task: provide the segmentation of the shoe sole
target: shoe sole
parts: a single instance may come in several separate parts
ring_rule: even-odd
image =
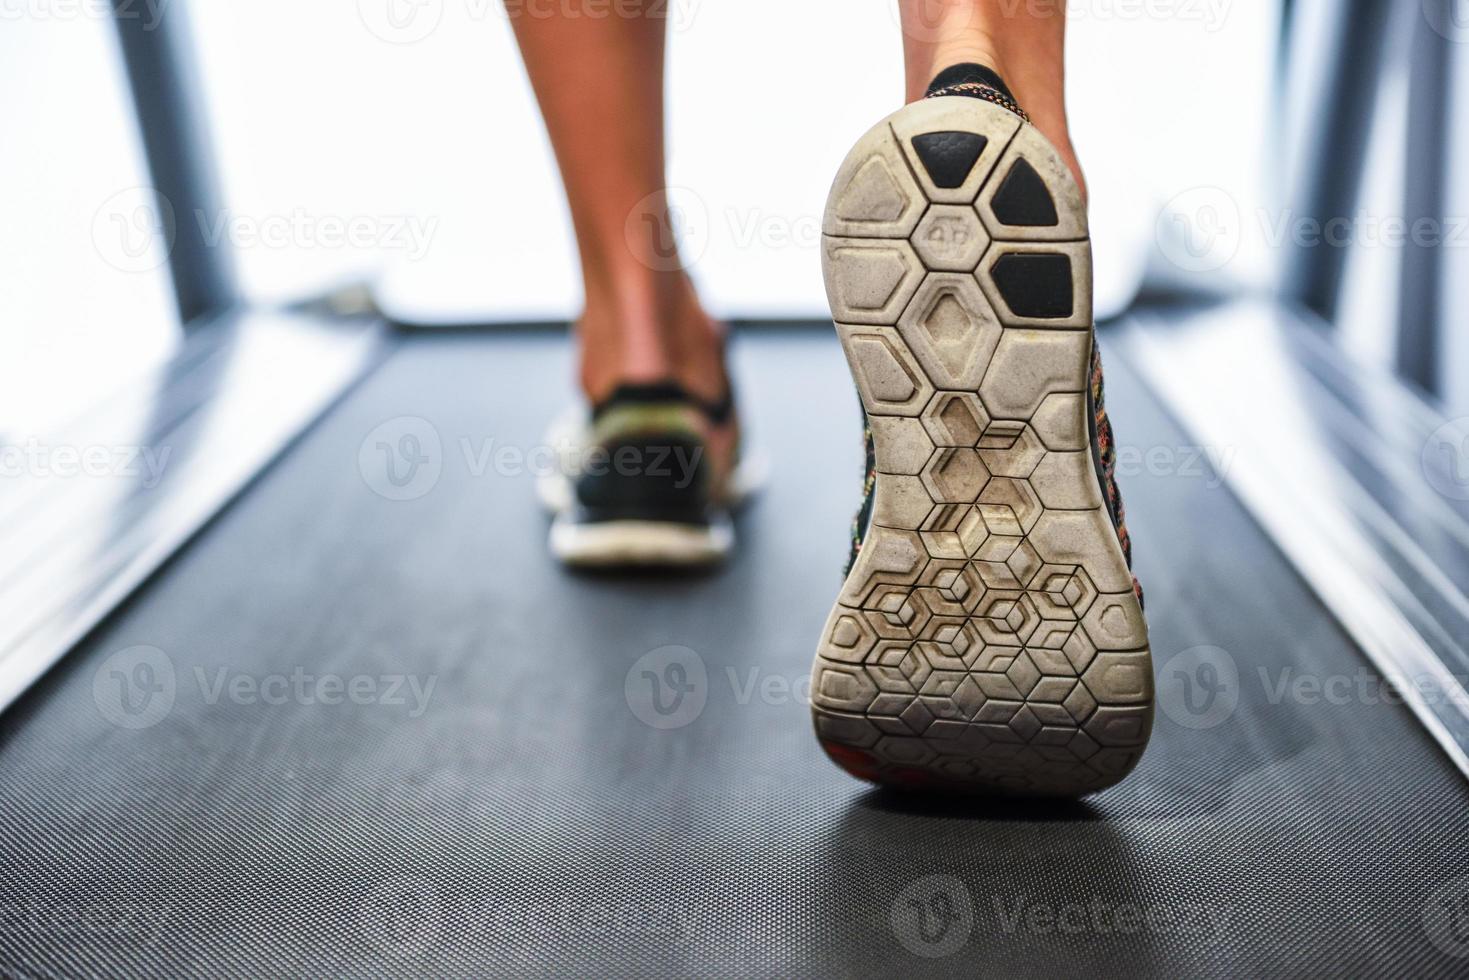
[[[552,554],[566,565],[579,568],[674,567],[699,567],[719,563],[727,557],[733,546],[733,533],[728,520],[714,520],[707,527],[654,521],[610,521],[588,524],[558,517],[552,524],[549,541]]]
[[[817,737],[833,760],[857,777],[881,784],[970,792],[1077,796],[1112,785],[1134,768],[1153,725],[1153,680],[1145,620],[1100,487],[1090,437],[1091,270],[1085,206],[1067,166],[1037,130],[1003,109],[973,97],[942,97],[908,105],[859,140],[839,171],[824,216],[822,258],[830,308],[874,437],[877,474],[871,528],[825,626],[813,670],[812,703]]]

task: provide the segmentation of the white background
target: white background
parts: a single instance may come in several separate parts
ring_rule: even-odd
[[[250,248],[241,258],[246,283],[259,296],[281,297],[311,291],[325,280],[389,271],[387,296],[425,316],[570,316],[579,301],[574,256],[557,176],[503,9],[497,0],[256,0],[202,4],[197,15],[231,203],[245,215],[279,215],[303,206],[312,214],[382,219],[415,215],[435,228],[428,250],[416,256],[410,243],[375,249]],[[670,0],[669,178],[685,207],[694,269],[716,310],[725,315],[825,314],[816,247],[820,212],[833,172],[858,135],[901,103],[902,73],[895,0]],[[1097,214],[1099,277],[1124,295],[1134,283],[1160,207],[1182,189],[1217,186],[1242,203],[1257,201],[1276,15],[1273,3],[1237,0],[1076,0],[1071,6],[1070,94],[1076,141],[1089,175]],[[1227,272],[1247,278],[1259,263],[1240,257]],[[386,18],[390,8],[402,17],[396,30]]]
[[[228,212],[209,219],[232,240],[243,287],[258,302],[283,302],[363,277],[378,279],[389,303],[422,317],[485,320],[572,316],[580,301],[574,254],[556,170],[499,0],[197,0],[191,5]],[[77,407],[167,351],[175,336],[162,247],[136,255],[119,249],[119,223],[132,217],[144,170],[104,3],[10,0],[0,11],[0,125],[7,151],[0,155],[0,222],[0,432],[28,431]],[[901,100],[901,55],[894,0],[670,0],[670,179],[689,208],[694,272],[721,315],[825,315],[816,248],[816,225],[832,174],[852,142]],[[1133,295],[1146,264],[1168,276],[1181,272],[1158,245],[1167,201],[1220,202],[1244,215],[1209,281],[1231,289],[1262,284],[1273,258],[1248,227],[1265,198],[1276,4],[1241,0],[1075,0],[1070,7],[1069,95],[1075,139],[1090,181],[1100,309],[1113,310]],[[366,231],[366,244],[346,245],[319,232],[350,223]],[[386,27],[389,4],[408,17],[406,33]],[[143,17],[160,1],[135,0]],[[406,236],[407,221],[426,235]]]

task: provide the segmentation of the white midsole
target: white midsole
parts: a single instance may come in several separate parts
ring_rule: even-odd
[[[733,545],[733,532],[728,520],[716,520],[705,526],[680,524],[669,522],[625,520],[581,524],[562,515],[554,521],[550,533],[550,547],[556,557],[569,565],[580,566],[677,565],[688,566],[714,563],[728,555]]]

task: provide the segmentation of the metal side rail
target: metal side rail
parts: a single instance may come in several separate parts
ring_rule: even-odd
[[[0,710],[12,701],[145,580],[370,366],[383,331],[376,322],[289,314],[230,313],[189,331],[176,354],[156,369],[135,377],[57,433],[0,434],[4,468],[0,481],[0,676]]]
[[[1120,335],[1122,346],[1182,425],[1220,461],[1223,477],[1413,711],[1461,771],[1469,775],[1469,700],[1463,685],[1469,662],[1469,419],[1446,420],[1418,394],[1389,374],[1359,364],[1337,346],[1314,315],[1258,301],[1207,307],[1163,309],[1132,315]]]

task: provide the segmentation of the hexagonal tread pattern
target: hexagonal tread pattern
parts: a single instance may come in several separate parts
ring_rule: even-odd
[[[1081,198],[1059,158],[1029,126],[980,99],[946,98],[906,107],[864,137],[841,170],[828,207],[823,254],[833,312],[874,436],[878,472],[872,527],[825,626],[813,672],[812,701],[818,737],[833,759],[856,775],[878,782],[973,791],[1078,795],[1116,783],[1138,761],[1151,729],[1153,682],[1145,623],[1101,495],[1088,444],[1087,370],[1091,351],[1090,256]],[[1004,255],[1065,257],[1068,294],[1012,310],[990,271]],[[938,182],[914,155],[923,135],[968,132],[986,138],[965,178],[951,172]],[[1055,222],[1012,227],[997,219],[1031,213],[997,193],[1011,173],[1039,211],[1038,180],[1057,211]]]

